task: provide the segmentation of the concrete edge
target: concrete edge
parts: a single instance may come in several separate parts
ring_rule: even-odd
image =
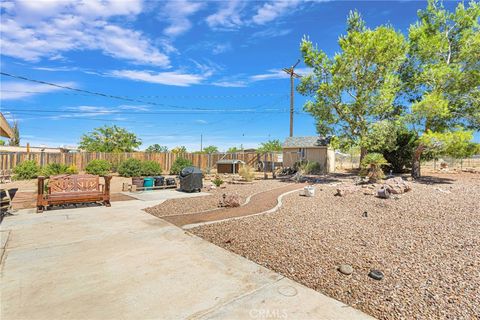
[[[206,225],[235,220],[266,214],[275,212],[281,207],[283,203],[282,201],[283,197],[296,192],[303,190],[303,186],[302,188],[289,191],[282,194],[277,197],[277,205],[270,209],[262,212],[248,215],[244,216],[228,218],[219,220],[212,221],[193,224],[189,224],[182,227],[182,229],[187,230],[197,227],[201,226]]]

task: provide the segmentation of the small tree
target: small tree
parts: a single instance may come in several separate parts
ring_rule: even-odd
[[[20,135],[18,121],[14,121],[12,130],[13,132],[13,137],[10,138],[9,145],[12,146],[19,146],[20,144]]]
[[[123,128],[115,126],[107,126],[95,128],[93,132],[83,135],[79,144],[79,148],[89,152],[132,152],[141,145],[141,141],[135,134],[130,132]]]
[[[203,153],[210,154],[214,153],[218,153],[218,147],[211,145],[209,146],[208,146],[203,149]]]
[[[184,146],[178,146],[174,148],[170,151],[175,154],[180,154],[187,153],[187,148]]]
[[[266,142],[262,143],[261,144],[259,149],[258,147],[258,151],[261,153],[265,153],[282,151],[282,145],[280,141],[281,140],[275,139],[277,140],[270,140]]]
[[[227,153],[236,153],[241,151],[242,150],[236,147],[229,147],[231,148],[227,149]]]
[[[4,140],[0,140],[0,146],[4,146],[5,145],[5,141]]]
[[[168,152],[168,147],[166,146],[162,146],[158,144],[153,144],[155,145],[151,145],[144,151],[151,153],[164,153]]]

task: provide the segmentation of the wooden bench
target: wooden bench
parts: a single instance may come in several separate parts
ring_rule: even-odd
[[[52,176],[48,179],[47,188],[45,182],[47,178],[40,176],[38,179],[37,212],[42,212],[48,206],[54,205],[102,202],[105,206],[110,207],[110,184],[111,176],[104,176],[105,184],[100,184],[99,180],[99,176],[86,174],[82,175],[78,174],[72,175],[60,175]]]

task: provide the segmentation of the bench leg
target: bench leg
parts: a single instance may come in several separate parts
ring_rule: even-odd
[[[44,206],[37,206],[37,211],[35,212],[39,213],[42,213],[44,210]]]
[[[106,200],[103,202],[106,207],[111,207],[110,200]]]

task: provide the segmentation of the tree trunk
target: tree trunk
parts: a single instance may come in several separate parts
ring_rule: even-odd
[[[411,176],[416,179],[417,177],[418,179],[421,175],[420,166],[420,162],[421,156],[425,148],[426,147],[422,144],[420,144],[415,150],[413,155],[412,164],[412,169]]]
[[[361,164],[364,158],[367,154],[367,149],[365,147],[361,147],[360,154],[360,167],[361,165]]]

